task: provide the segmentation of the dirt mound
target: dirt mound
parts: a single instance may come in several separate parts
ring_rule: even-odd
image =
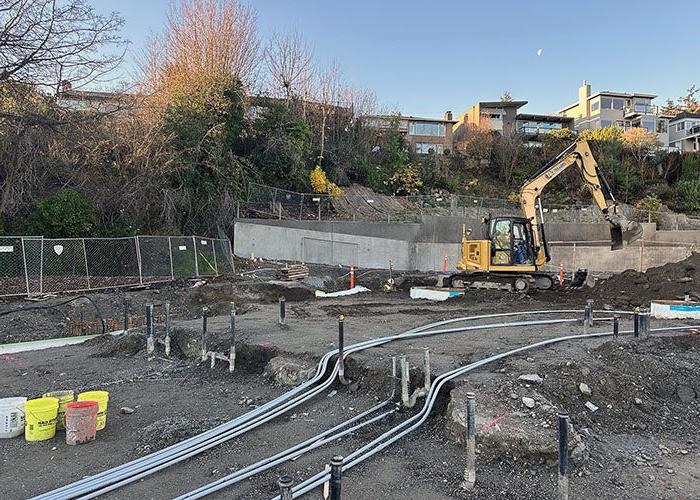
[[[662,429],[669,433],[696,433],[700,428],[700,336],[687,335],[675,337],[653,337],[641,341],[625,340],[607,342],[590,352],[595,358],[591,361],[568,362],[547,370],[547,378],[543,388],[548,397],[559,406],[568,409],[578,427],[598,427],[624,432],[636,429],[641,431]],[[588,400],[598,407],[598,411],[592,412],[584,406]],[[581,383],[587,384],[590,394],[584,394],[580,388]]]
[[[141,335],[137,334],[127,334],[116,336],[106,335],[94,338],[87,342],[88,345],[93,345],[97,346],[97,351],[91,356],[108,358],[106,357],[124,358],[131,357],[135,355],[145,348],[146,342],[145,338]]]
[[[682,298],[685,292],[689,291],[697,296],[700,291],[700,253],[693,253],[689,258],[677,263],[672,263],[649,269],[643,273],[631,270],[627,270],[604,281],[595,286],[595,297],[607,302],[611,305],[623,307],[648,304],[649,300]]]
[[[206,431],[224,422],[222,418],[210,418],[168,417],[159,420],[149,425],[140,431],[138,448],[139,453],[144,454],[159,450]]]

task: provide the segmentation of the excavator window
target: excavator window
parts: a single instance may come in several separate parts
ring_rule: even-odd
[[[512,237],[512,221],[508,219],[501,219],[494,222],[492,234],[492,264],[497,265],[507,265],[511,263]]]

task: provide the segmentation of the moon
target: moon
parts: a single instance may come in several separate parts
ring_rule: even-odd
[[[541,56],[543,54],[543,50],[544,49],[540,48],[536,51],[537,56]]]

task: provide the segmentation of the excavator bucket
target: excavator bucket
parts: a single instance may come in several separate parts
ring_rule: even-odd
[[[618,214],[609,214],[607,218],[610,224],[611,238],[611,249],[616,250],[621,249],[640,238],[642,236],[643,230],[642,226],[638,222],[629,220],[622,215]]]

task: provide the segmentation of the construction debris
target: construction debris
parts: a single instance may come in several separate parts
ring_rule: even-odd
[[[292,281],[301,280],[309,276],[309,270],[307,266],[303,264],[293,264],[291,265],[287,265],[283,268],[276,270],[276,275],[277,279],[285,281]]]

